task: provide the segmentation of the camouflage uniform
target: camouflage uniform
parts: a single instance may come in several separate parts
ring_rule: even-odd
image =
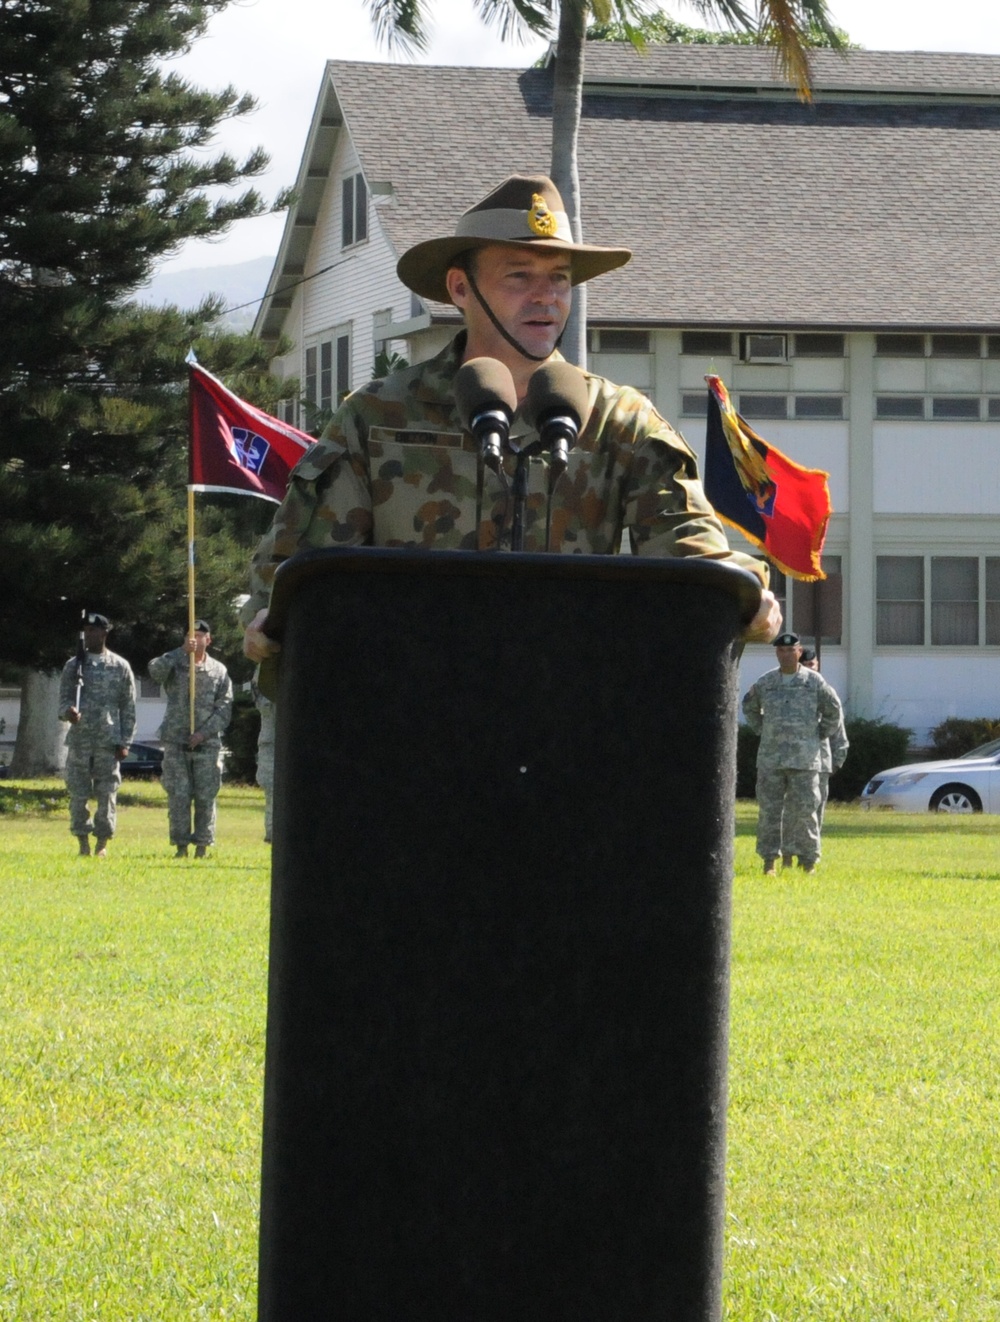
[[[300,550],[366,545],[428,549],[509,549],[513,508],[511,485],[517,456],[504,456],[504,478],[482,464],[478,444],[463,429],[452,390],[465,345],[464,331],[436,357],[365,386],[345,400],[318,443],[303,456],[293,472],[285,498],[255,556],[251,573],[251,596],[241,614],[246,625],[267,602],[276,565]],[[550,491],[549,454],[530,457],[524,550],[603,554],[618,552],[626,527],[637,555],[712,557],[747,568],[767,583],[767,569],[760,561],[730,550],[721,526],[703,493],[693,452],[639,391],[587,374],[591,412],[565,469]],[[518,415],[510,436],[521,449],[539,438]]]
[[[68,751],[64,774],[70,797],[70,833],[85,840],[92,832],[100,841],[113,838],[116,822],[116,795],[122,779],[116,749],[130,746],[134,735],[136,715],[136,694],[134,677],[129,663],[119,655],[106,651],[86,654],[80,721],[70,726],[66,739]],[[59,700],[59,718],[68,721],[68,711],[76,702],[77,662],[75,657],[67,662],[61,674]],[[96,799],[96,809],[92,820],[89,814],[88,801]]]
[[[254,700],[260,715],[260,728],[257,746],[256,782],[263,789],[265,798],[265,843],[271,843],[273,830],[273,804],[275,737],[275,703],[254,687]]]
[[[835,690],[817,673],[800,666],[793,676],[783,676],[779,668],[769,671],[753,684],[743,699],[743,713],[750,728],[761,737],[757,760],[757,790],[758,810],[757,853],[767,861],[794,854],[805,867],[816,862],[820,854],[820,776],[823,764],[822,742],[834,736],[842,721],[842,708]]]
[[[820,773],[820,788],[821,800],[819,812],[819,821],[821,827],[829,794],[830,775],[844,764],[849,747],[843,716],[841,720],[833,736],[822,741],[821,751],[822,755],[822,769]]]
[[[189,654],[181,647],[149,662],[149,674],[167,693],[167,708],[159,733],[164,745],[163,784],[168,796],[170,840],[173,845],[186,848],[189,843],[208,846],[214,843],[217,797],[221,783],[222,759],[221,735],[229,725],[233,701],[233,687],[226,668],[221,662],[207,655],[196,667],[195,702],[195,732],[206,735],[205,741],[192,751],[188,745],[190,734],[189,685]],[[194,811],[194,828],[192,832],[192,803]]]

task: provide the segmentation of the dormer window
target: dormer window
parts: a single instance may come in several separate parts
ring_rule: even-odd
[[[342,179],[342,247],[346,248],[367,240],[368,231],[368,191],[362,174],[359,172]]]

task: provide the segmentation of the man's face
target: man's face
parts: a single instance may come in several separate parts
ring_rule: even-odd
[[[533,250],[526,244],[514,246],[497,244],[484,247],[474,254],[473,276],[480,293],[506,331],[535,358],[547,358],[553,351],[569,316],[572,293],[570,256],[549,251]],[[448,273],[448,288],[454,302],[463,311],[468,331],[468,356],[489,356],[507,362],[514,352],[492,324],[471,289],[467,273],[453,267]]]
[[[816,657],[814,656],[808,659],[800,658],[800,663],[803,667],[814,671],[818,671],[818,663]]]
[[[791,673],[797,669],[802,649],[799,644],[775,647],[776,655],[779,667],[784,673]]]
[[[208,631],[200,630],[196,630],[193,635],[195,643],[195,653],[197,658],[200,659],[204,657],[211,642],[211,636]]]
[[[107,634],[107,630],[101,626],[87,623],[84,627],[84,644],[87,651],[93,653],[99,653],[104,650]]]

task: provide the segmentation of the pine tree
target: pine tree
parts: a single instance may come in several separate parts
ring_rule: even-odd
[[[257,191],[239,187],[268,164],[259,149],[240,162],[206,151],[220,122],[251,111],[254,101],[230,87],[218,92],[201,91],[163,68],[163,62],[187,49],[226,0],[0,0],[0,419],[0,562],[5,568],[0,603],[0,661],[47,671],[66,659],[81,606],[105,609],[119,621],[114,646],[144,648],[165,642],[169,623],[182,627],[184,615],[186,423],[183,358],[192,342],[203,339],[201,359],[211,368],[247,368],[261,380],[267,373],[248,337],[203,338],[218,308],[210,304],[192,313],[128,307],[126,300],[148,277],[155,263],[193,236],[221,235],[233,222],[266,209]],[[205,611],[222,610],[241,589],[254,514],[245,500],[238,512],[207,505],[202,530],[211,549],[198,570]]]

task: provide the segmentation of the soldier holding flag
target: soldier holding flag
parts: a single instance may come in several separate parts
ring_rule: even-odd
[[[111,624],[107,617],[97,612],[85,613],[77,655],[66,663],[60,681],[59,718],[70,723],[65,777],[70,796],[70,831],[78,838],[80,856],[91,854],[90,835],[96,835],[96,855],[102,858],[115,831],[117,792],[121,782],[120,761],[126,756],[134,734],[136,694],[134,676],[128,661],[105,647]],[[96,809],[91,819],[88,800],[96,799]]]

